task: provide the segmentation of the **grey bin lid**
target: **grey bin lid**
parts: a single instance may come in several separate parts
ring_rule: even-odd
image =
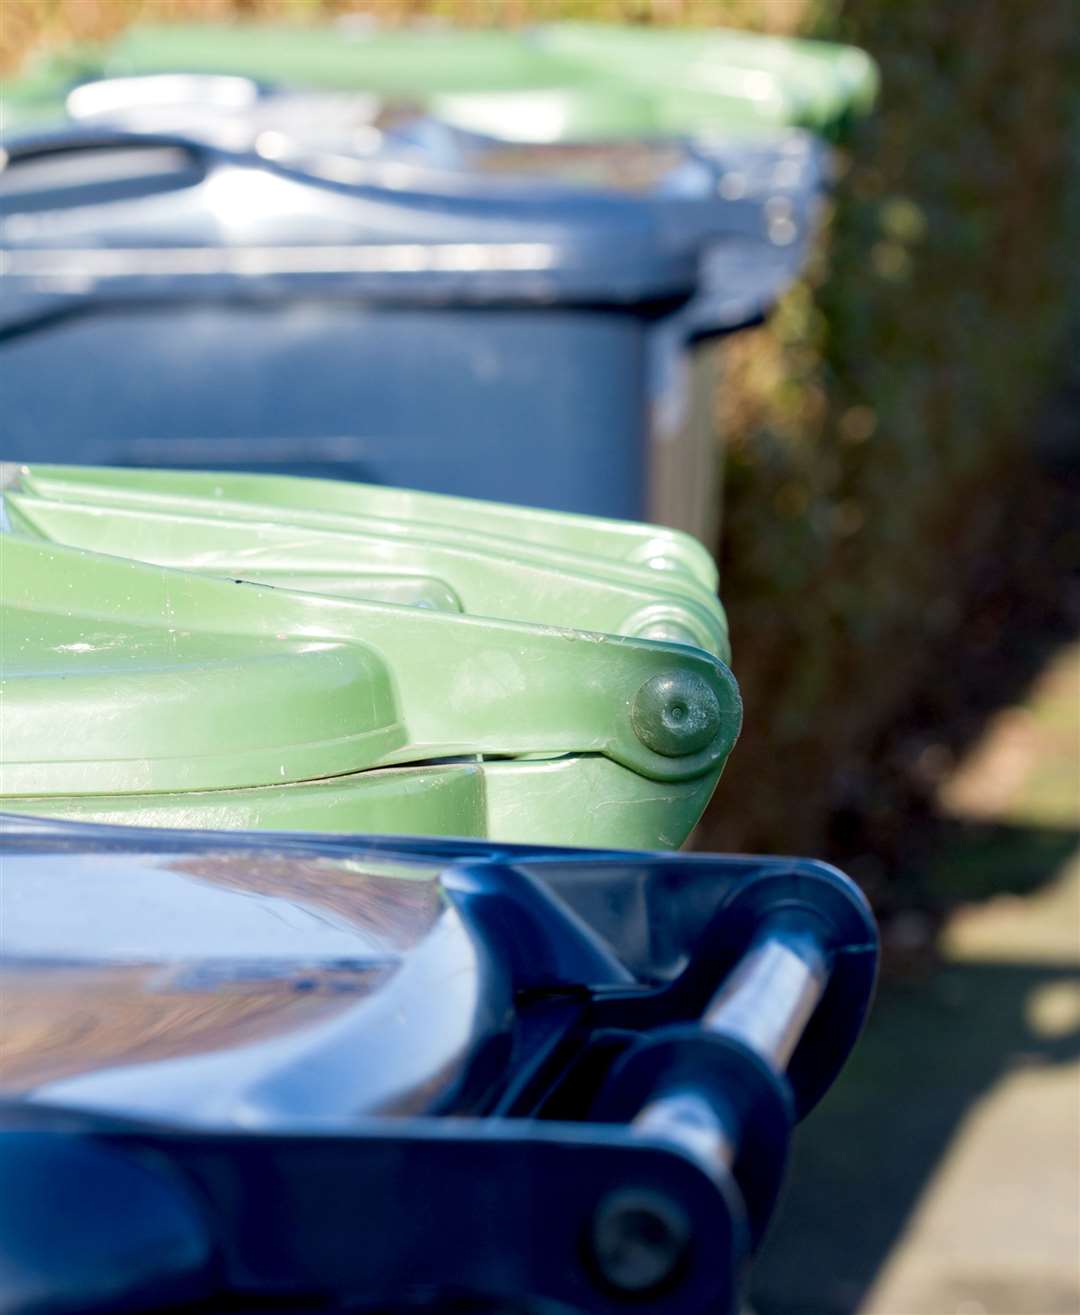
[[[790,131],[743,141],[724,139],[691,143],[675,139],[544,145],[516,145],[465,132],[406,106],[358,94],[273,92],[243,78],[158,74],[84,84],[69,96],[70,123],[11,140],[0,176],[0,329],[74,300],[327,297],[411,304],[584,304],[633,306],[699,300],[685,327],[690,334],[722,331],[759,318],[800,269],[824,178],[826,150],[805,132]]]
[[[689,296],[697,283],[697,243],[673,241],[651,204],[637,197],[550,186],[509,189],[498,180],[441,174],[402,162],[339,160],[352,168],[351,180],[315,170],[319,162],[267,161],[253,152],[228,151],[183,134],[146,134],[79,126],[9,142],[0,182],[0,250],[5,276],[0,282],[0,324],[28,297],[98,299],[313,295],[411,303],[508,303],[633,305]]]

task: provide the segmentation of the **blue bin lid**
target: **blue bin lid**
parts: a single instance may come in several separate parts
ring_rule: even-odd
[[[225,94],[156,105],[144,95],[132,109],[115,88],[176,78],[118,79],[81,88],[82,119],[11,140],[0,180],[0,232],[6,260],[5,321],[17,320],[48,299],[317,295],[447,305],[514,303],[632,305],[698,300],[690,332],[721,330],[758,318],[800,268],[823,177],[823,151],[806,133],[790,132],[746,142],[623,142],[525,147],[468,134],[416,112],[372,108],[370,97],[280,94],[257,89],[239,111]],[[198,84],[244,83],[243,79],[192,78]]]
[[[656,1315],[735,1315],[738,1276],[774,1205],[792,1122],[836,1076],[866,1014],[876,960],[876,933],[862,897],[835,869],[804,861],[500,846],[451,840],[158,831],[0,817],[5,886],[5,1058],[0,1080],[0,1299],[6,1311],[215,1310],[274,1300],[275,1308],[400,1308],[416,1295],[473,1295],[600,1315],[645,1298]]]
[[[113,297],[304,294],[430,304],[557,303],[635,304],[689,296],[697,281],[694,244],[672,241],[652,207],[631,196],[550,187],[513,191],[499,185],[448,186],[448,179],[401,162],[345,160],[352,176],[317,161],[291,162],[266,159],[250,151],[229,151],[193,136],[75,127],[8,142],[6,167],[0,175],[0,238],[5,258],[4,299],[21,294]]]
[[[419,1294],[450,1299],[464,1294],[598,1315],[644,1300],[655,1315],[735,1315],[738,1277],[774,1206],[792,1125],[835,1076],[860,1028],[873,982],[877,938],[864,900],[837,871],[801,860],[549,849],[433,839],[154,831],[0,817],[5,883],[5,1052],[0,1084],[0,1304],[13,1315],[121,1310],[273,1309],[400,1309]],[[642,1231],[671,1244],[637,1247]]]
[[[77,823],[0,813],[0,848],[5,870],[5,971],[35,1009],[72,1008],[80,995],[93,1024],[79,1043],[56,1049],[34,1028],[6,1046],[0,1091],[53,1103],[202,1124],[260,1126],[306,1117],[337,1122],[376,1112],[417,1113],[480,1108],[507,1072],[487,1072],[485,1082],[463,1081],[466,1066],[512,1023],[511,999],[525,992],[667,990],[681,981],[721,976],[748,940],[754,919],[801,902],[870,973],[851,977],[849,999],[831,1001],[831,1037],[820,1031],[790,1072],[800,1111],[810,1109],[841,1063],[864,1011],[876,948],[873,923],[856,889],[832,868],[800,860],[583,850],[437,838],[177,830]],[[361,1038],[379,1062],[355,1058]]]

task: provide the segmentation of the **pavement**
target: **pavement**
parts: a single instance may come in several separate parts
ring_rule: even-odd
[[[939,856],[939,880],[954,890],[970,892],[945,927],[938,968],[884,985],[861,1045],[835,1088],[798,1134],[788,1192],[755,1271],[751,1302],[758,1315],[1080,1315],[1080,650],[1079,645],[1063,651],[1019,707],[1007,709],[990,723],[978,748],[941,789],[941,807],[956,820],[955,838]]]

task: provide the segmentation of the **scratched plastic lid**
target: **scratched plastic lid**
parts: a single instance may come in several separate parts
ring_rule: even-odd
[[[511,543],[562,562],[567,553],[581,564],[599,561],[611,566],[644,567],[659,586],[683,576],[703,587],[715,607],[718,576],[714,561],[703,545],[689,534],[660,526],[357,482],[219,471],[157,470],[142,468],[0,463],[0,482],[8,513],[27,515],[55,500],[74,510],[91,504],[109,511],[133,510],[208,516],[225,521],[238,517],[255,523],[272,519],[313,529],[355,530],[363,526],[435,539],[464,539],[490,551],[506,553]],[[34,531],[45,533],[39,521]]]
[[[257,298],[271,304],[313,296],[395,306],[608,305],[678,316],[681,340],[732,331],[764,316],[802,268],[818,215],[829,162],[823,146],[801,129],[747,140],[733,138],[517,143],[464,130],[414,110],[386,111],[368,94],[291,92],[230,75],[151,75],[83,83],[67,97],[70,120],[48,131],[10,135],[0,165],[1,328],[9,332],[53,325],[61,317],[136,299],[160,302]],[[251,102],[229,89],[249,90]]]
[[[878,951],[873,920],[858,889],[827,864],[788,858],[611,852],[368,836],[252,835],[73,825],[0,815],[4,884],[4,1063],[0,1072],[0,1304],[8,1315],[85,1315],[91,1293],[95,1312],[265,1311],[542,1310],[588,1315],[647,1309],[653,1315],[737,1315],[741,1281],[776,1204],[795,1120],[808,1113],[841,1069],[867,1012]]]
[[[13,811],[158,824],[481,835],[507,840],[672,847],[682,843],[707,803],[738,731],[740,709],[720,606],[694,572],[620,560],[618,553],[685,548],[684,538],[644,526],[614,534],[600,521],[593,537],[609,554],[572,554],[558,545],[560,517],[537,513],[537,534],[548,543],[525,548],[490,530],[465,534],[472,504],[461,504],[454,523],[453,499],[431,499],[443,525],[303,508],[320,494],[302,481],[187,475],[161,473],[16,469],[4,493],[8,529],[0,556],[0,648],[4,677],[0,730],[0,795]],[[567,518],[567,542],[587,537],[588,518]],[[362,506],[366,491],[351,488],[343,501]],[[385,511],[394,491],[367,496]]]
[[[4,271],[0,316],[7,327],[89,300],[315,296],[409,305],[636,305],[685,301],[697,286],[702,240],[698,225],[673,226],[651,199],[624,189],[594,189],[556,179],[511,186],[494,174],[436,170],[429,150],[414,164],[403,156],[385,161],[355,150],[315,149],[286,140],[280,151],[267,146],[270,130],[237,146],[206,127],[197,105],[170,130],[88,121],[7,137],[0,163],[0,234]]]

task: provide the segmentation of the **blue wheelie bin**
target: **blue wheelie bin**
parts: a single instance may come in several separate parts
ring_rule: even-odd
[[[811,1109],[844,1063],[867,1011],[878,953],[873,921],[858,890],[833,868],[801,860],[525,848],[459,841],[148,831],[3,817],[0,832],[5,884],[4,1060],[0,1076],[0,1306],[8,1315],[154,1312],[485,1311],[603,1315],[634,1308],[658,1315],[736,1315],[740,1281],[774,1206],[793,1123]]]
[[[794,130],[743,143],[632,142],[529,147],[476,136],[419,114],[371,109],[371,98],[300,96],[250,86],[240,110],[214,78],[188,80],[196,88],[162,106],[121,79],[80,89],[78,120],[11,138],[0,179],[0,387],[5,399],[0,434],[7,458],[256,470],[333,476],[670,524],[707,538],[716,503],[710,397],[694,376],[695,344],[760,319],[800,267],[822,184],[824,153],[811,136]]]

